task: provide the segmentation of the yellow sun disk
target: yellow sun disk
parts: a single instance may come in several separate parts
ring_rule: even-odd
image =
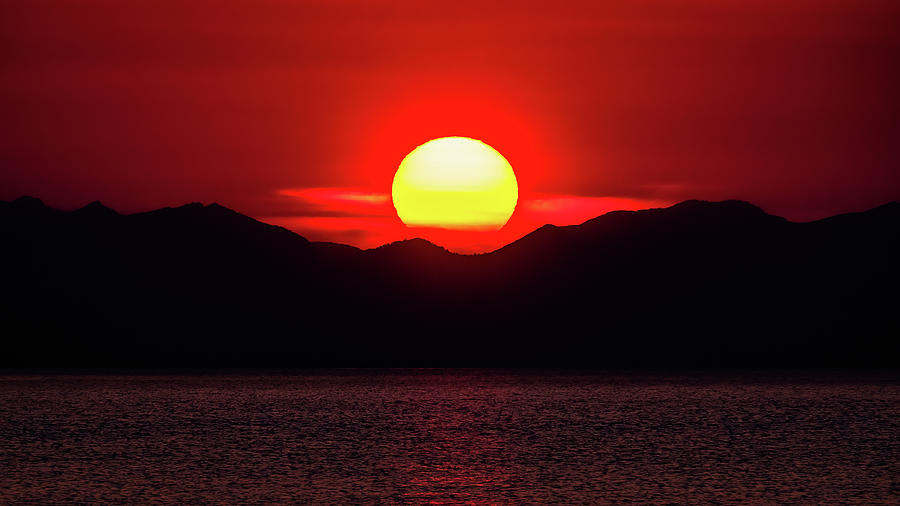
[[[446,137],[430,141],[418,147],[405,157],[395,175],[392,187],[393,202],[399,217],[407,225],[452,228],[499,229],[506,223],[514,211],[518,196],[517,182],[511,166],[501,154],[483,142],[465,137]]]

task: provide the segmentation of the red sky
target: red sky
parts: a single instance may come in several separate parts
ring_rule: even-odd
[[[675,0],[555,2],[292,1],[0,0],[0,200],[33,194],[60,208],[76,208],[96,198],[124,213],[196,201],[217,202],[262,220],[287,226],[314,240],[332,240],[367,247],[422,233],[402,227],[388,199],[394,171],[405,154],[430,138],[459,135],[482,139],[505,155],[517,172],[521,201],[509,225],[498,234],[445,235],[442,242],[464,252],[490,249],[544,223],[576,223],[611,209],[660,206],[691,198],[748,200],[775,214],[802,221],[900,200],[900,6],[896,0]]]

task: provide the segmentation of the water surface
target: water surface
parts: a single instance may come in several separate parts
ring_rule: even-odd
[[[365,371],[345,370],[287,374],[15,375],[0,377],[0,502],[220,502],[412,503],[683,502],[899,502],[900,496],[900,388],[896,374],[798,373],[573,373],[521,371]]]

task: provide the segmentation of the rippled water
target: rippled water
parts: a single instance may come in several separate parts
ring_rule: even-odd
[[[106,375],[7,376],[0,379],[0,502],[166,501],[171,502],[461,503],[640,502],[900,502],[900,386],[895,375],[846,376],[831,374],[592,374],[483,371],[350,371],[287,375]]]

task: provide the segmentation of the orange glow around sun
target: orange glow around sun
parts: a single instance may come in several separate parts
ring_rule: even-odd
[[[429,141],[417,147],[403,159],[393,179],[392,196],[395,209],[402,222],[410,227],[432,227],[456,229],[497,230],[503,227],[514,212],[518,198],[518,187],[516,177],[510,164],[498,151],[481,141],[465,137],[444,137]]]
[[[456,253],[479,254],[496,250],[547,224],[562,226],[578,224],[610,211],[662,207],[675,203],[664,199],[571,193],[572,186],[560,188],[556,183],[561,168],[574,165],[568,140],[554,133],[560,123],[533,101],[525,100],[491,84],[491,79],[441,81],[426,79],[380,92],[378,100],[351,104],[362,121],[349,122],[341,127],[358,143],[358,149],[334,151],[343,178],[328,186],[280,188],[271,201],[280,214],[258,215],[262,221],[288,228],[313,241],[337,242],[368,250],[399,240],[422,238]],[[480,155],[498,177],[494,182],[509,181],[505,198],[502,184],[495,188],[496,202],[483,193],[481,203],[495,205],[480,209],[465,201],[465,190],[489,182],[490,169],[482,173],[467,164],[477,162]],[[469,161],[454,162],[455,157],[469,158],[452,148],[454,144],[471,148],[475,153]],[[410,198],[405,200],[398,186],[407,188]],[[472,175],[476,184],[463,184]],[[608,165],[604,160],[597,160],[598,167]],[[442,190],[445,202],[437,202]],[[399,185],[409,175],[413,180]]]

